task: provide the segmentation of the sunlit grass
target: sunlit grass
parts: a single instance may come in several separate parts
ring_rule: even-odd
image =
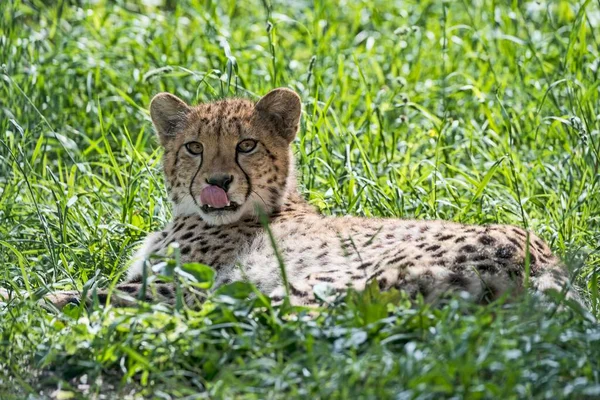
[[[274,3],[260,1],[170,2],[156,6],[137,1],[99,2],[95,5],[9,0],[0,3],[0,286],[21,293],[7,306],[0,306],[0,398],[70,395],[88,397],[98,392],[121,397],[135,392],[146,397],[349,398],[361,393],[365,398],[516,397],[600,397],[600,330],[592,315],[599,316],[600,177],[599,4],[593,1],[492,2],[484,0],[448,2],[331,1]],[[117,282],[135,245],[145,234],[164,225],[171,217],[160,170],[160,152],[153,135],[146,107],[154,94],[165,89],[192,103],[236,95],[255,99],[277,85],[291,87],[303,97],[302,127],[294,146],[304,195],[325,213],[429,219],[440,218],[470,223],[512,223],[538,232],[571,269],[592,314],[537,304],[534,298],[512,306],[474,307],[458,299],[437,310],[421,304],[411,308],[399,293],[351,295],[315,319],[293,319],[299,310],[272,308],[263,300],[231,300],[253,289],[239,285],[195,311],[153,306],[134,310],[96,309],[87,314],[75,309],[56,315],[21,297],[50,290],[104,287]]]

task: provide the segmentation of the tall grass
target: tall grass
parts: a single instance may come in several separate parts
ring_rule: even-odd
[[[600,153],[599,48],[600,3],[593,1],[498,2],[482,0],[448,2],[410,1],[395,4],[385,1],[221,1],[217,2],[71,1],[5,0],[0,5],[0,287],[15,291],[17,297],[0,308],[0,398],[133,397],[351,398],[528,397],[600,397],[600,344],[598,275],[600,271]],[[338,300],[316,319],[302,318],[304,311],[270,306],[266,298],[241,299],[254,289],[240,283],[224,289],[198,311],[156,305],[124,310],[98,307],[88,312],[75,308],[60,314],[49,312],[29,299],[50,290],[104,287],[117,282],[136,243],[171,217],[159,166],[161,153],[153,136],[146,107],[155,92],[170,91],[192,103],[236,95],[255,99],[277,85],[293,88],[304,98],[301,135],[294,145],[304,195],[325,213],[429,219],[439,218],[471,223],[509,223],[535,230],[564,258],[592,311],[569,309],[558,312],[531,299],[512,306],[474,307],[457,298],[438,310],[422,304],[411,307],[400,293],[380,294],[376,288]]]

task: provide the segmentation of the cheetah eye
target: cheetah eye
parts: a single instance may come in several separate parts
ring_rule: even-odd
[[[257,145],[257,141],[251,139],[247,139],[238,143],[237,147],[237,151],[241,153],[248,153],[255,149],[256,145]]]
[[[189,142],[185,144],[185,146],[189,153],[193,155],[198,155],[202,154],[203,150],[203,146],[201,143],[197,142]]]

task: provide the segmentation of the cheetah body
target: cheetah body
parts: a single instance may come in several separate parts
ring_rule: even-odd
[[[527,233],[522,229],[503,225],[473,226],[443,221],[421,221],[348,217],[327,217],[318,214],[305,204],[285,203],[280,213],[271,217],[269,227],[281,257],[289,281],[290,299],[293,304],[311,305],[315,303],[314,287],[318,284],[328,285],[336,292],[342,292],[351,287],[360,291],[372,280],[376,280],[382,290],[393,288],[406,291],[412,296],[422,294],[427,300],[433,300],[448,291],[465,290],[480,301],[494,300],[508,288],[519,289],[525,273]],[[138,260],[129,271],[129,280],[136,283],[142,277],[143,260],[154,254],[166,254],[168,244],[179,243],[182,262],[198,262],[210,265],[218,272],[215,287],[235,281],[249,281],[277,302],[286,294],[279,262],[269,236],[260,223],[253,219],[223,227],[208,225],[197,216],[176,217],[163,231],[150,236],[138,256]],[[529,263],[532,284],[540,289],[557,287],[557,279],[563,274],[558,260],[541,240],[529,234]]]
[[[420,293],[427,299],[434,299],[448,291],[464,290],[470,293],[479,301],[494,299],[510,288],[522,289],[528,272],[533,289],[541,291],[551,288],[560,289],[566,281],[566,272],[546,244],[533,234],[511,225],[471,226],[445,221],[420,221],[393,219],[322,216],[298,193],[290,144],[298,131],[301,111],[300,98],[288,89],[275,89],[255,103],[240,99],[232,99],[190,107],[175,96],[165,93],[157,95],[150,104],[151,116],[164,152],[163,165],[168,193],[173,204],[174,219],[164,230],[150,234],[129,267],[126,282],[116,287],[122,292],[135,293],[140,289],[145,268],[151,264],[151,254],[165,255],[170,244],[178,243],[182,262],[199,262],[213,267],[216,272],[216,287],[231,281],[248,280],[275,301],[281,301],[286,292],[275,247],[283,260],[292,304],[315,304],[314,287],[318,284],[328,285],[336,291],[343,291],[350,287],[360,290],[374,279],[382,289],[397,288],[414,296]],[[173,301],[173,290],[163,285],[157,301]],[[53,296],[53,302],[59,306],[69,301],[68,293]],[[273,241],[259,220],[259,214],[267,216]]]

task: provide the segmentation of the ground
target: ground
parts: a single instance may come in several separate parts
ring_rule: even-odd
[[[272,307],[259,295],[253,300],[240,300],[254,288],[237,283],[223,289],[198,310],[152,306],[129,309],[72,307],[59,314],[22,297],[0,307],[0,398],[7,398],[267,398],[437,398],[454,396],[472,398],[600,397],[600,307],[598,285],[600,228],[599,3],[590,1],[476,2],[403,2],[396,6],[386,1],[248,2],[98,2],[80,7],[69,3],[9,0],[0,2],[0,286],[33,296],[49,290],[114,286],[122,276],[122,265],[141,238],[171,218],[158,162],[160,155],[147,112],[150,98],[159,91],[169,91],[192,103],[236,95],[256,99],[273,87],[288,86],[302,95],[304,109],[299,137],[294,144],[303,194],[326,214],[448,219],[468,223],[508,223],[535,230],[569,266],[590,311],[554,300],[547,304],[530,297],[509,305],[474,306],[459,297],[438,308],[408,303],[401,293],[379,293],[376,286],[363,294],[350,293],[324,308],[320,315],[288,307]],[[211,272],[201,265],[174,266],[180,285],[209,286]]]

